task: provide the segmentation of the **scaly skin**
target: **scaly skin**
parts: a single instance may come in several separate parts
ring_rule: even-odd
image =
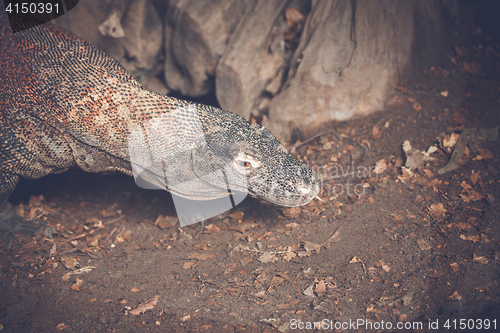
[[[156,130],[155,143],[148,142],[147,150],[152,155],[165,151],[176,158],[163,165],[164,176],[176,175],[177,179],[193,180],[214,170],[214,166],[224,166],[224,176],[235,180],[236,190],[247,190],[249,194],[283,206],[297,206],[307,204],[318,194],[319,187],[313,172],[289,154],[268,129],[256,124],[251,125],[238,115],[213,107],[192,103],[152,92],[144,88],[117,62],[81,39],[55,26],[47,24],[13,34],[4,12],[0,16],[0,123],[0,232],[7,241],[11,241],[11,232],[24,231],[28,234],[40,229],[40,225],[22,222],[11,213],[7,200],[21,177],[32,179],[74,168],[97,173],[121,172],[133,175],[129,148],[134,142],[130,133],[147,133]],[[207,185],[200,182],[193,188],[166,187],[166,189],[182,197],[198,200],[215,199],[227,194],[227,183],[215,178]],[[48,227],[42,226],[43,231],[50,233]],[[212,164],[204,163],[211,158]]]

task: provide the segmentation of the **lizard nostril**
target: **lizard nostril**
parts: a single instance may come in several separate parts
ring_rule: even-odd
[[[299,186],[298,188],[298,192],[302,195],[304,195],[310,192],[310,188],[309,188],[305,186]]]

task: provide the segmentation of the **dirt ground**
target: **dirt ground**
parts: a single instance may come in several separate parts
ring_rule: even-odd
[[[297,209],[286,209],[250,198],[231,211],[205,222],[205,230],[198,224],[183,228],[175,224],[175,211],[169,193],[139,189],[130,177],[119,175],[96,175],[75,171],[22,183],[11,200],[25,217],[44,219],[59,232],[53,240],[17,235],[11,249],[0,243],[0,332],[291,332],[299,328],[312,329],[315,323],[322,326],[318,331],[374,332],[379,331],[453,331],[462,327],[492,331],[500,326],[500,177],[499,172],[500,140],[490,141],[479,135],[473,136],[462,154],[457,170],[437,174],[447,163],[464,129],[488,129],[500,125],[500,46],[484,33],[475,35],[471,44],[457,45],[447,64],[419,68],[408,82],[401,86],[385,111],[364,118],[336,124],[326,129],[327,133],[293,149],[300,159],[317,169],[322,178],[321,199]],[[414,149],[426,152],[432,145],[438,149],[429,155],[434,160],[424,161],[424,155],[414,150],[411,158],[420,168],[408,171],[403,168],[408,161],[401,146],[406,139]]]

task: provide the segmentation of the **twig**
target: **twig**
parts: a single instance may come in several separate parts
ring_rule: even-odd
[[[295,149],[315,139],[324,135],[331,134],[332,134],[339,140],[345,141],[356,145],[364,149],[365,153],[366,153],[367,148],[362,145],[354,140],[342,135],[339,136],[336,132],[336,131],[331,130],[333,131],[328,131],[323,133],[317,134],[301,143],[296,144],[291,147],[291,149],[295,148]]]
[[[106,222],[103,224],[107,225],[118,221],[125,217],[125,215],[121,215],[123,216],[120,216],[116,218]]]

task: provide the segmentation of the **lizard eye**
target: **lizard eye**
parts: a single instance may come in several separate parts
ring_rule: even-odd
[[[251,163],[247,161],[243,161],[239,160],[241,161],[237,161],[238,166],[242,167],[243,168],[248,169],[251,165]]]
[[[233,160],[233,165],[236,169],[245,174],[251,173],[255,170],[260,168],[262,164],[252,156],[248,154],[242,153],[240,152],[237,157]]]

